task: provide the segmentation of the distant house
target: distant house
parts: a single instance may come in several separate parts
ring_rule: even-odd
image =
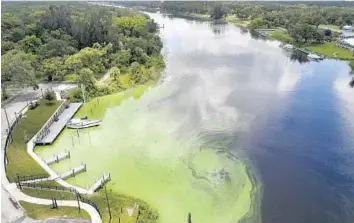
[[[354,26],[346,25],[342,27],[342,30],[350,30],[354,31]]]
[[[338,45],[343,48],[345,48],[349,50],[354,51],[354,38],[347,38],[349,39],[344,39],[340,41]]]
[[[345,39],[354,38],[354,33],[350,32],[344,32],[340,34],[340,38],[343,39]]]

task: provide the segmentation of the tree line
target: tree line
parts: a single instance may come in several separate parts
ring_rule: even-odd
[[[129,85],[141,84],[158,77],[158,70],[164,67],[163,59],[160,53],[162,46],[162,42],[157,34],[158,25],[145,15],[133,10],[101,6],[75,2],[51,3],[37,2],[3,2],[2,7],[2,43],[1,52],[2,58],[1,69],[2,73],[1,80],[3,86],[8,85],[29,86],[43,80],[52,81],[70,80],[82,83],[98,91],[111,91],[115,89],[98,89],[95,82],[113,66],[115,71],[119,70],[119,75],[127,74]],[[115,88],[124,88],[123,84],[116,78]]]
[[[332,38],[332,34],[331,30],[318,30],[319,24],[324,24],[335,25],[339,27],[346,25],[354,25],[354,2],[296,2],[292,1],[288,2],[222,2],[196,1],[197,2],[180,1],[164,1],[160,2],[141,3],[141,6],[158,8],[162,11],[175,15],[192,14],[204,14],[209,15],[211,19],[222,19],[228,16],[234,16],[240,20],[245,20],[250,21],[249,29],[274,28],[281,27],[287,29],[295,42],[300,43],[319,43]],[[138,2],[129,3],[125,2],[126,5],[139,5]]]

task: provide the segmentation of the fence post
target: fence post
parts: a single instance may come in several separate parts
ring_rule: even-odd
[[[79,198],[79,194],[77,192],[76,194],[78,205],[79,212],[81,210]]]
[[[108,208],[110,220],[111,220],[112,216],[111,218],[111,212],[109,203],[108,198],[107,192],[106,189],[106,185],[105,188],[105,194]]]
[[[17,179],[20,190],[22,191],[22,187],[20,181],[19,176],[20,175],[16,174],[17,175]]]

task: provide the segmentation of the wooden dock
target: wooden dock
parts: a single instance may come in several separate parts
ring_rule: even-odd
[[[67,179],[71,177],[75,177],[78,174],[84,172],[86,172],[87,168],[86,170],[86,164],[84,164],[80,165],[80,166],[73,169],[71,169],[68,171],[60,175],[60,178],[63,180]]]
[[[99,189],[107,182],[111,180],[111,178],[110,173],[106,174],[103,173],[102,177],[88,190],[94,192],[95,192]]]
[[[49,159],[44,162],[48,165],[50,165],[54,163],[57,163],[65,159],[70,158],[70,151],[65,151],[65,153],[57,155],[55,155],[50,159]]]
[[[68,108],[63,109],[62,111],[57,118],[57,120],[52,122],[49,126],[47,126],[46,130],[43,136],[38,138],[39,139],[36,141],[36,145],[37,144],[43,145],[52,144],[57,137],[64,128],[67,123],[74,115],[78,110],[81,107],[82,103],[70,103]]]

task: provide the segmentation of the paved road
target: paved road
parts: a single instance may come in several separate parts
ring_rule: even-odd
[[[6,223],[11,222],[32,222],[24,216],[24,212],[13,197],[9,193],[7,190],[10,184],[6,177],[6,174],[4,166],[4,146],[6,138],[7,133],[6,132],[8,125],[5,114],[5,110],[1,108],[1,158],[0,162],[1,174],[1,221]],[[41,96],[41,90],[34,91],[32,88],[25,88],[18,94],[11,98],[13,99],[5,104],[6,111],[10,124],[15,120],[15,112],[19,112],[27,105],[27,101],[33,100]],[[55,91],[59,91],[68,89],[77,86],[74,84],[40,84],[39,86],[43,91],[48,88],[51,88]]]

